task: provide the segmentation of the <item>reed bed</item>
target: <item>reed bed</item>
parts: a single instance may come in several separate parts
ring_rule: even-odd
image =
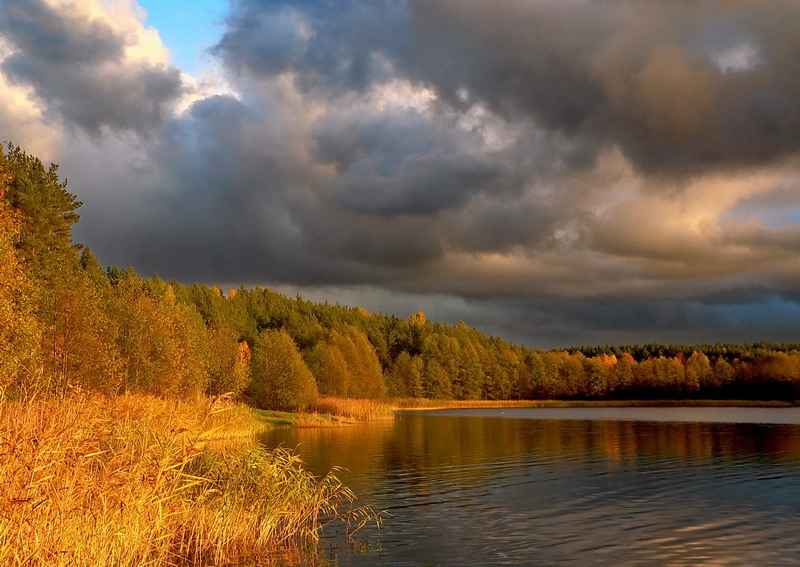
[[[522,400],[451,400],[420,398],[400,398],[392,400],[395,407],[402,410],[426,410],[439,409],[462,408],[486,408],[509,407],[535,407],[543,402],[538,402]]]
[[[310,413],[325,414],[342,417],[359,421],[385,421],[392,420],[397,407],[390,401],[386,400],[325,397],[318,400],[305,410]]]
[[[343,521],[355,529],[376,517],[368,507],[354,507],[355,496],[331,474],[319,480],[303,469],[297,456],[283,448],[270,451],[249,441],[231,442],[231,438],[255,432],[259,427],[246,408],[231,407],[227,402],[175,403],[139,395],[108,399],[96,397],[21,403],[0,402],[0,565],[7,567],[40,566],[189,566],[234,564],[243,557],[259,557],[262,564],[281,550],[312,549],[326,521]]]

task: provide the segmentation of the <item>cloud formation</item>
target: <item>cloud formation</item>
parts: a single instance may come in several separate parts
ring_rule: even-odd
[[[134,130],[144,134],[160,126],[170,113],[170,106],[181,93],[180,71],[165,64],[152,61],[128,52],[139,40],[126,29],[115,30],[107,19],[93,16],[90,5],[66,3],[49,4],[43,0],[6,0],[0,13],[0,33],[13,51],[2,61],[2,73],[12,82],[30,87],[49,117],[62,120],[66,126],[78,128],[98,137],[104,130]]]
[[[792,0],[675,3],[617,0],[556,1],[346,0],[342,2],[233,0],[220,41],[210,48],[226,84],[202,89],[168,62],[168,53],[133,1],[108,4],[95,0],[76,5],[65,0],[7,0],[0,16],[0,83],[10,86],[3,102],[25,112],[0,112],[0,124],[18,144],[46,131],[48,159],[59,161],[85,205],[79,235],[103,260],[191,282],[270,284],[352,298],[369,288],[370,309],[426,305],[432,316],[465,321],[534,345],[661,340],[741,340],[796,338],[800,267],[800,114],[795,106],[800,97],[800,38],[793,24],[800,19],[800,6]]]

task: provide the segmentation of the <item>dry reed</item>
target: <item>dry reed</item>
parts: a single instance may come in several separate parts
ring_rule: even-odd
[[[267,450],[250,441],[220,448],[218,440],[258,429],[246,408],[225,408],[225,402],[184,404],[135,395],[110,399],[96,397],[19,403],[0,403],[0,565],[7,567],[36,566],[104,566],[225,565],[245,556],[263,556],[282,549],[312,546],[325,522],[338,519],[358,525],[375,517],[368,508],[347,508],[355,497],[332,473],[320,481],[302,468],[296,455],[285,449]]]
[[[305,411],[321,414],[326,414],[343,417],[360,421],[380,421],[393,419],[396,406],[387,400],[361,399],[326,397],[318,400]]]

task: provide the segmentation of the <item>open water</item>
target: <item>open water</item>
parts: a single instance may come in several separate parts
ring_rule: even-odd
[[[269,446],[281,444],[296,448],[311,470],[322,475],[336,465],[347,468],[338,474],[363,502],[387,513],[382,528],[362,531],[348,546],[339,529],[328,530],[322,545],[322,557],[339,566],[702,566],[751,566],[800,565],[800,408],[524,408],[451,410],[400,413],[394,422],[371,423],[335,429],[276,429],[262,439]]]

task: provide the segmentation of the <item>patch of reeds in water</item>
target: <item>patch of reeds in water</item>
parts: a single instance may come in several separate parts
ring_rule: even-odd
[[[362,399],[325,397],[318,400],[305,410],[309,412],[338,416],[360,421],[380,421],[393,419],[396,406],[388,400]]]
[[[522,400],[451,400],[420,398],[397,398],[392,401],[398,409],[407,410],[427,410],[440,409],[463,408],[537,407],[546,402],[542,402]]]
[[[93,566],[227,565],[246,557],[269,557],[280,550],[312,548],[325,522],[341,520],[355,527],[375,517],[369,508],[353,508],[354,495],[331,474],[320,480],[303,469],[297,456],[283,448],[270,451],[251,441],[221,445],[218,440],[259,428],[245,407],[220,411],[219,405],[177,403],[141,396],[126,396],[114,399],[88,398],[0,404],[0,565],[6,567],[37,566]]]

